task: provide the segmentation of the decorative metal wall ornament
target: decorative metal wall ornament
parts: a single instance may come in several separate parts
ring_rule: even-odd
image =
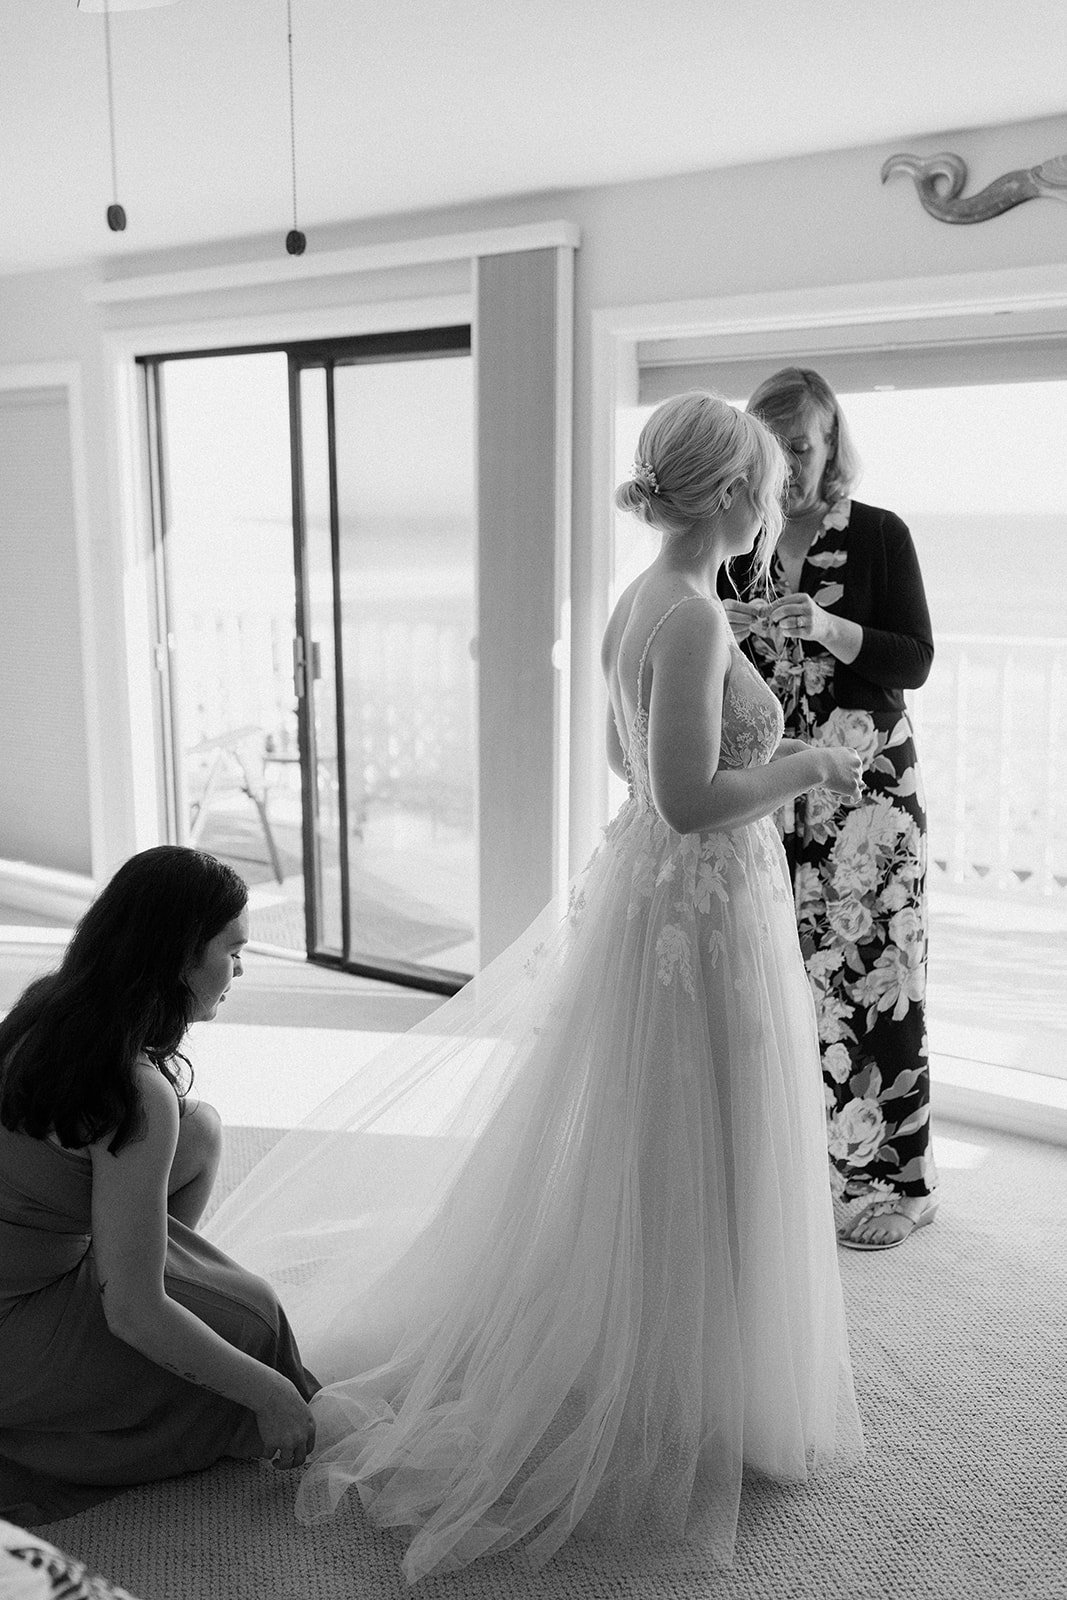
[[[293,226],[286,236],[285,243],[287,252],[291,255],[302,255],[306,248],[306,235],[298,228],[297,200],[294,75],[293,68],[292,11],[292,0],[287,0],[287,30],[288,52],[290,141]]]
[[[954,224],[970,224],[987,220],[1029,200],[1042,197],[1067,201],[1067,155],[1058,156],[1031,168],[1014,170],[997,178],[979,192],[964,199],[959,198],[967,180],[967,165],[961,157],[947,152],[924,158],[904,153],[891,156],[882,164],[881,177],[883,183],[896,172],[905,172],[912,177],[922,205],[929,214],[941,221]]]

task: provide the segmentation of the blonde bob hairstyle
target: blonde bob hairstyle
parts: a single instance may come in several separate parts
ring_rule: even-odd
[[[826,435],[830,451],[820,488],[821,497],[829,506],[849,495],[861,474],[861,463],[836,395],[823,377],[811,368],[787,367],[776,372],[758,386],[748,401],[747,412],[757,416],[780,437],[785,437],[793,426],[805,427],[810,419],[816,419]]]
[[[783,522],[782,497],[787,475],[785,457],[775,435],[759,420],[708,391],[692,391],[665,400],[646,421],[638,442],[635,476],[615,489],[614,504],[671,539],[692,537],[703,520],[723,509],[726,490],[740,478],[745,482],[762,525],[753,554],[753,577],[765,580]]]

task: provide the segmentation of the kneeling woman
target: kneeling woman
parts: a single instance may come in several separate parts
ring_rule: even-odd
[[[57,971],[32,983],[0,1026],[0,1513],[28,1523],[66,1515],[125,1486],[206,1467],[222,1457],[268,1457],[284,1468],[303,1463],[315,1431],[307,1401],[319,1386],[303,1367],[287,1321],[270,1287],[229,1260],[195,1231],[209,1198],[220,1155],[220,1123],[212,1107],[186,1096],[180,1047],[189,1024],[213,1017],[240,966],[247,931],[246,886],[230,868],[202,851],[163,845],[129,859],[86,912]]]

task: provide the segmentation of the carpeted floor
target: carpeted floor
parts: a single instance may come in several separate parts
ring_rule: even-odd
[[[841,1255],[858,1390],[867,1433],[868,1461],[850,1478],[820,1478],[804,1489],[751,1481],[743,1496],[735,1564],[726,1574],[711,1571],[698,1545],[616,1551],[573,1540],[542,1572],[529,1573],[515,1554],[492,1558],[451,1579],[424,1581],[417,1592],[444,1600],[821,1600],[1057,1600],[1067,1595],[1064,1441],[1067,1436],[1067,1291],[1063,1218],[1067,1151],[1010,1136],[941,1125],[943,1194],[940,1220],[896,1252]],[[202,1475],[139,1489],[41,1532],[146,1600],[385,1600],[408,1593],[391,1537],[371,1529],[352,1505],[324,1530],[308,1531],[291,1517],[296,1478],[261,1467],[226,1463]],[[231,1130],[221,1190],[230,1187],[277,1134],[252,1128]]]

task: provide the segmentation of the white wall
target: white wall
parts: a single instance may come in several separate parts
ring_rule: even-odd
[[[574,765],[601,761],[599,692],[585,645],[593,608],[594,565],[591,544],[591,317],[596,308],[1058,264],[1067,259],[1067,207],[1041,199],[979,226],[949,227],[925,215],[909,180],[878,181],[881,163],[891,152],[952,150],[966,158],[974,188],[1011,169],[1029,166],[1067,150],[1067,116],[1043,121],[910,139],[905,128],[892,144],[621,186],[536,196],[310,231],[309,256],[328,249],[566,218],[582,228],[575,289],[574,519],[572,552]],[[101,274],[90,266],[0,281],[0,363],[72,360],[82,362],[102,694],[107,703],[105,747],[101,752],[109,808],[104,832],[109,867],[126,854],[131,833],[124,649],[118,604],[121,564],[115,549],[113,508],[109,500],[107,398],[99,335],[109,327],[343,304],[377,294],[387,298],[419,291],[419,274],[395,274],[118,307],[91,306],[82,299],[82,287]],[[219,263],[278,258],[283,252],[281,226],[276,236],[128,260],[125,271],[161,273]],[[420,269],[426,283],[440,284],[442,268]]]
[[[71,453],[70,405],[66,388],[50,386],[48,368],[42,378],[0,390],[0,683],[3,693],[0,727],[0,858],[43,865],[63,872],[90,873],[91,859],[83,663],[80,635],[75,501]]]

